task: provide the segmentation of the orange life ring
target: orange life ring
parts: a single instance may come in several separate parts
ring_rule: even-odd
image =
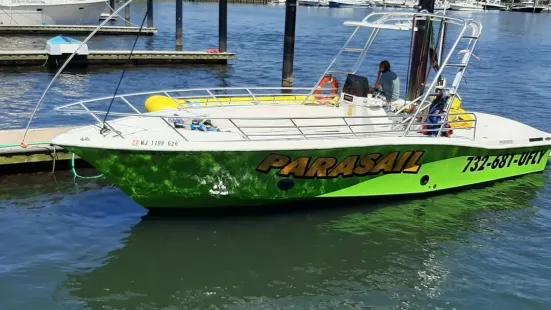
[[[322,79],[314,92],[314,96],[317,101],[324,101],[321,103],[329,103],[327,102],[333,100],[338,93],[338,92],[340,85],[338,81],[335,77],[330,76],[332,75],[327,75],[322,78]],[[331,88],[332,86],[331,92],[329,96],[324,96],[322,95],[323,91],[322,88],[329,83],[330,81],[331,83]]]

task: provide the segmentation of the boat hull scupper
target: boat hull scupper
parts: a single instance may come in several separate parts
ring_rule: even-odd
[[[228,152],[159,152],[151,151],[135,152],[87,148],[67,147],[70,151],[87,160],[130,197],[146,208],[164,207],[169,208],[224,207],[288,202],[295,200],[347,197],[370,197],[428,193],[502,179],[541,171],[545,168],[549,154],[548,147],[534,147],[494,150],[456,146],[418,145],[394,145],[355,148],[315,150]]]

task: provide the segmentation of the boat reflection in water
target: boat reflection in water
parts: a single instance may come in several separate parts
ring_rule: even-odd
[[[544,174],[524,176],[513,181],[505,181],[489,187],[406,202],[392,202],[369,207],[338,208],[303,212],[272,214],[268,216],[256,215],[193,217],[145,217],[142,222],[133,227],[124,247],[110,253],[108,261],[101,267],[90,272],[72,274],[60,290],[70,293],[69,300],[76,303],[85,303],[92,309],[133,309],[153,307],[160,309],[191,309],[232,306],[237,309],[252,308],[286,308],[297,304],[303,309],[322,304],[330,308],[341,309],[345,306],[388,306],[402,302],[395,296],[408,296],[408,302],[434,296],[433,303],[445,302],[437,297],[445,289],[441,286],[448,274],[458,268],[453,255],[446,256],[449,246],[464,247],[474,239],[471,235],[488,233],[499,220],[512,221],[503,214],[531,207],[538,191],[544,187]]]

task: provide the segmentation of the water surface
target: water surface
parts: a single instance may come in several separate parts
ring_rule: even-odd
[[[550,309],[550,294],[551,189],[548,171],[488,187],[422,199],[378,202],[368,201],[362,205],[336,205],[332,208],[255,215],[213,216],[152,216],[105,180],[73,180],[70,173],[2,178],[0,190],[0,298],[3,309],[399,309]],[[550,131],[545,115],[550,92],[551,15],[495,12],[461,14],[481,21],[484,29],[476,54],[481,58],[468,71],[462,93],[464,108],[502,115]],[[167,88],[234,86],[280,86],[281,72],[284,8],[279,6],[229,5],[229,49],[237,53],[237,60],[226,66],[127,67],[120,92]],[[362,18],[369,10],[357,10],[298,7],[295,71],[295,86],[312,86],[351,32],[341,22]],[[52,113],[53,107],[79,98],[112,95],[123,70],[116,66],[72,71],[60,76],[40,111],[34,126],[82,124],[83,118],[69,118]],[[3,129],[23,127],[32,109],[55,72],[21,68],[0,69],[0,123]],[[204,50],[217,47],[216,4],[184,4],[184,49]],[[174,49],[173,1],[155,2],[155,22],[160,34],[138,40],[138,49]],[[397,57],[407,52],[408,45],[389,37],[371,60],[374,74],[381,58],[389,59],[403,78],[406,62]],[[0,49],[43,48],[47,37],[1,37]],[[133,43],[133,37],[97,37],[91,41],[90,48],[129,49]],[[133,23],[141,23],[144,4],[133,4]]]

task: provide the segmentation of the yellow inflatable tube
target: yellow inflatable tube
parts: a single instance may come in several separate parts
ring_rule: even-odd
[[[145,102],[145,110],[148,112],[156,112],[171,109],[186,108],[199,107],[216,106],[221,104],[226,105],[241,105],[250,103],[273,104],[301,104],[306,99],[306,95],[298,96],[289,95],[273,96],[241,97],[218,97],[217,99],[211,98],[197,98],[175,99],[165,96],[155,95],[148,98]],[[313,98],[304,103],[313,104],[323,104]],[[337,96],[329,103],[334,105],[338,102],[339,98]]]
[[[452,103],[451,108],[449,113],[450,115],[449,120],[453,122],[448,125],[453,128],[469,128],[474,127],[474,116],[471,114],[461,114],[467,112],[461,108],[461,101],[457,96]],[[465,122],[458,122],[463,121]]]

